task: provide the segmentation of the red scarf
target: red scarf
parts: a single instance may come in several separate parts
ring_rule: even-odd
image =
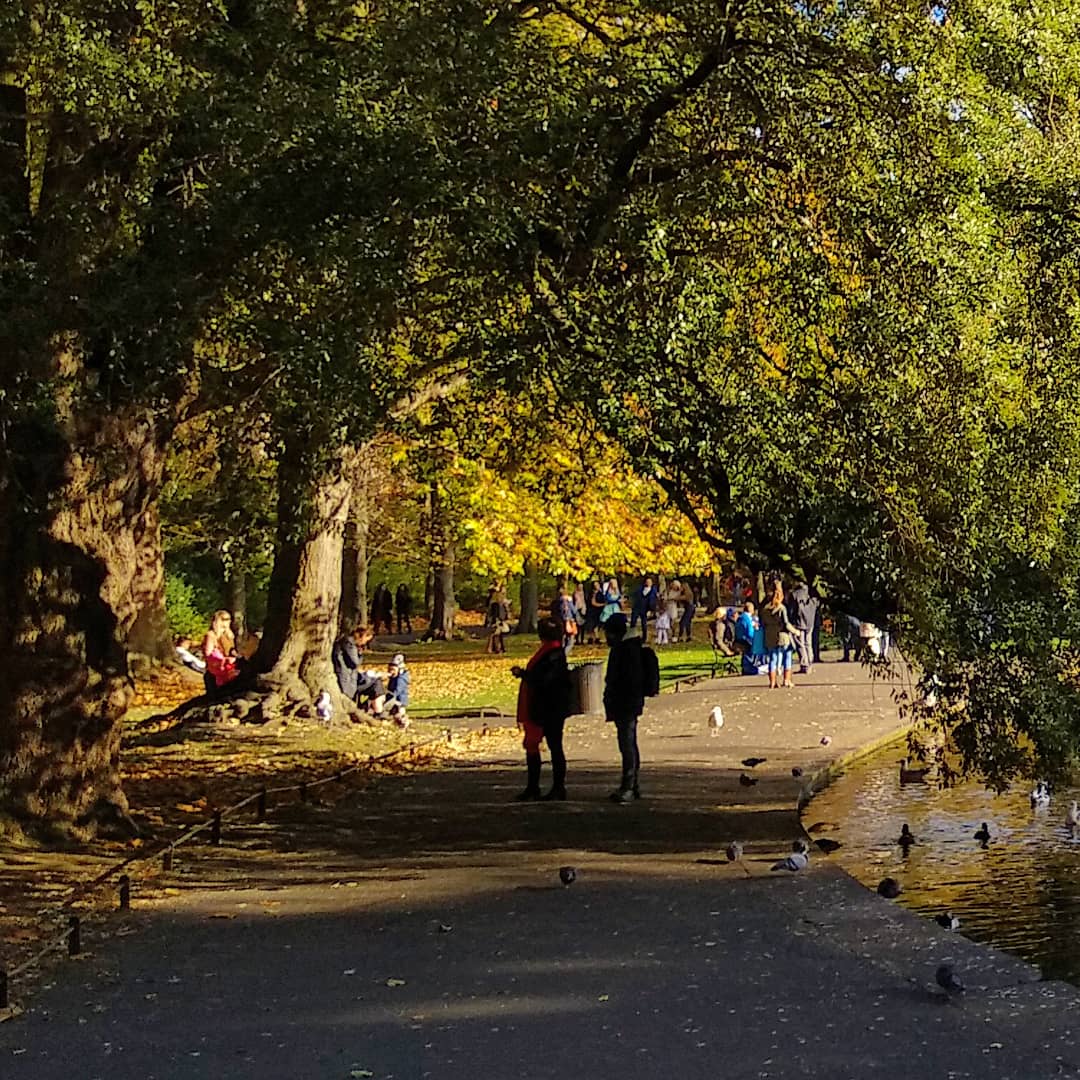
[[[532,692],[524,676],[520,681],[516,712],[516,718],[519,726],[523,726],[526,721],[531,721],[532,707]],[[526,666],[526,672],[532,671],[545,656],[555,649],[562,649],[561,641],[543,641]]]

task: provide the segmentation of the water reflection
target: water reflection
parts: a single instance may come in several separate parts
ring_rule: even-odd
[[[806,827],[822,821],[838,823],[840,830],[827,834],[843,842],[843,848],[831,858],[872,889],[885,876],[899,877],[905,890],[898,903],[933,918],[948,909],[961,919],[963,933],[974,940],[1004,948],[1039,966],[1047,978],[1061,978],[1080,984],[1080,841],[1071,839],[1064,823],[1070,799],[1080,798],[1080,791],[1056,791],[1048,808],[1031,809],[1029,785],[1000,796],[972,782],[943,791],[932,785],[899,785],[899,760],[903,754],[893,749],[843,775],[804,810],[803,820]],[[909,824],[917,842],[906,853],[898,842],[904,822]],[[993,839],[984,847],[974,836],[985,821]]]

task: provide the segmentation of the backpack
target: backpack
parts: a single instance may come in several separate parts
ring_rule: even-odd
[[[643,692],[646,697],[658,696],[660,692],[660,668],[657,653],[650,647],[644,645],[641,649],[642,679]]]

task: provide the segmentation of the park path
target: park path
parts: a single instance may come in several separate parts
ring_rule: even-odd
[[[1038,981],[1037,970],[930,925],[872,895],[817,857],[806,875],[769,875],[768,863],[788,846],[798,826],[792,765],[812,772],[900,726],[890,691],[854,665],[827,663],[791,691],[768,691],[758,679],[725,679],[651,702],[642,730],[644,801],[624,808],[606,802],[617,773],[613,735],[598,721],[576,721],[571,730],[571,802],[520,806],[507,801],[522,783],[519,759],[383,779],[332,807],[299,803],[276,812],[290,817],[291,849],[281,852],[264,826],[233,826],[222,850],[201,850],[177,869],[173,894],[146,902],[91,943],[87,960],[60,967],[20,1020],[0,1026],[0,1074],[5,1080],[257,1078],[261,1080],[522,1078],[789,1077],[1038,1077],[1078,1073],[1073,1021],[1080,999],[1072,987]],[[933,987],[934,968],[954,961],[970,986],[964,1001],[945,1003]],[[748,842],[746,866],[721,864],[723,846],[735,836]],[[754,787],[740,786],[741,758],[766,756]],[[706,716],[719,703],[728,719],[720,737],[709,736]],[[579,881],[563,890],[555,875],[562,863],[578,867]]]

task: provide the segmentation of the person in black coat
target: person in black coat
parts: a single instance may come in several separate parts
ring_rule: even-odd
[[[540,646],[525,668],[514,666],[511,672],[520,679],[517,709],[517,723],[524,733],[523,747],[526,751],[527,787],[516,797],[516,801],[565,800],[567,796],[565,785],[567,766],[563,743],[564,724],[570,711],[571,687],[566,655],[562,645],[563,625],[555,619],[545,618],[539,624]],[[540,744],[547,741],[552,766],[552,789],[545,795],[541,795],[540,778],[542,763]]]
[[[640,761],[637,739],[637,724],[645,705],[645,682],[642,655],[642,638],[627,636],[627,621],[624,614],[617,613],[610,616],[604,625],[605,635],[610,649],[605,680],[604,699],[605,719],[615,725],[622,764],[621,786],[610,796],[612,801],[625,804],[640,797],[639,781]]]
[[[412,634],[411,616],[412,604],[411,592],[404,582],[398,585],[395,596],[395,601],[397,624],[397,631],[399,635],[405,632]]]

